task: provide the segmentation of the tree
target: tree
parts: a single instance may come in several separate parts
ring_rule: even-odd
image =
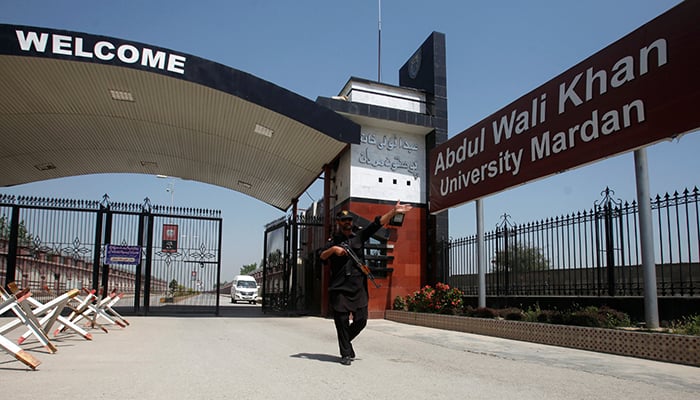
[[[18,244],[21,246],[27,246],[31,243],[33,239],[33,235],[29,234],[28,230],[24,221],[25,220],[21,220],[18,227]],[[0,238],[5,239],[9,239],[11,227],[5,215],[1,215],[0,218]]]
[[[545,258],[541,248],[531,246],[524,244],[511,244],[507,250],[497,251],[495,263],[496,267],[496,272],[503,272],[507,266],[509,272],[516,273],[549,270],[549,261]]]
[[[268,254],[268,261],[267,266],[270,267],[281,267],[283,262],[283,257],[282,252],[278,249]]]
[[[21,246],[30,246],[30,245],[34,239],[33,237],[34,236],[29,233],[25,223],[24,220],[21,220],[18,227],[18,244]]]
[[[243,275],[247,275],[251,273],[257,269],[257,263],[253,263],[251,264],[245,265],[240,268],[240,274]]]
[[[0,216],[0,238],[5,239],[9,238],[10,227],[8,223],[7,224],[7,219],[5,215],[1,215],[3,216]]]
[[[179,285],[177,281],[178,280],[173,279],[169,284],[169,288],[170,290],[171,296],[174,296],[175,293],[178,289]]]

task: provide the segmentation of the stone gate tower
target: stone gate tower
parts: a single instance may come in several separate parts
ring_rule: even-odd
[[[434,32],[399,70],[399,87],[352,76],[337,96],[331,98],[319,97],[316,101],[361,125],[361,144],[351,146],[331,165],[327,166],[324,198],[331,224],[336,211],[343,207],[356,215],[356,225],[362,226],[390,210],[397,200],[414,205],[414,210],[401,220],[395,220],[391,226],[378,232],[368,245],[366,259],[382,287],[378,289],[370,286],[369,318],[383,318],[385,309],[390,308],[396,296],[404,296],[417,290],[424,285],[441,279],[441,259],[436,242],[447,237],[447,212],[433,216],[428,213],[429,188],[428,157],[429,150],[447,139],[447,116],[445,34]],[[325,295],[328,279],[323,285]],[[328,310],[322,305],[322,314]]]

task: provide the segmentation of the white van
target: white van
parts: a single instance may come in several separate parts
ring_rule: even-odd
[[[239,301],[245,301],[255,305],[258,295],[258,286],[256,280],[252,276],[246,275],[238,275],[234,277],[231,288],[231,302],[236,303]]]

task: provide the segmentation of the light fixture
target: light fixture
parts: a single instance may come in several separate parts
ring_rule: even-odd
[[[56,169],[56,166],[52,163],[48,162],[50,163],[46,163],[34,165],[35,168],[41,171],[44,171]]]
[[[274,132],[273,130],[264,126],[257,124],[255,126],[254,132],[267,137],[271,138]]]
[[[132,93],[131,92],[115,90],[110,89],[109,91],[111,96],[113,100],[122,101],[134,102],[135,101]]]
[[[244,181],[239,180],[238,183],[238,185],[242,186],[247,189],[251,189],[252,187],[253,186],[249,183]]]

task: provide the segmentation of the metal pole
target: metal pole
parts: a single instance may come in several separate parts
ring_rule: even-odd
[[[106,211],[105,218],[104,240],[104,244],[107,245],[111,244],[112,238],[112,232],[113,214],[109,206]],[[109,288],[109,274],[111,266],[105,262],[102,266],[102,275],[101,279],[102,295],[101,299],[107,297],[109,293],[108,286]]]
[[[330,200],[331,194],[331,179],[332,169],[330,165],[326,164],[324,167],[324,183],[323,206],[324,242],[331,237],[331,225],[333,222],[331,215],[331,204]],[[320,297],[321,301],[320,308],[322,317],[330,315],[329,304],[329,295],[327,290],[330,280],[330,269],[325,267],[325,263],[322,263],[321,268],[321,272]],[[337,194],[335,198],[337,201]]]
[[[606,257],[606,265],[608,285],[608,296],[614,296],[616,287],[615,276],[615,261],[614,252],[615,252],[613,228],[613,205],[609,198],[604,205],[604,221]]]
[[[19,246],[19,240],[20,208],[17,204],[12,206],[10,225],[10,235],[8,241],[8,252],[6,258],[6,272],[4,285],[7,289],[9,283],[16,281],[16,271],[17,257]]]
[[[477,239],[478,276],[479,288],[479,292],[478,307],[486,307],[486,293],[485,280],[486,262],[485,241],[483,204],[481,199],[477,199],[476,204]]]
[[[653,232],[651,206],[649,188],[648,165],[645,147],[634,151],[636,179],[636,186],[639,209],[639,220],[642,266],[643,264],[645,317],[647,328],[655,329],[659,327],[656,274],[655,257],[653,243]]]
[[[106,207],[100,205],[100,208],[97,212],[96,216],[95,231],[94,247],[93,252],[93,264],[92,285],[92,289],[97,291],[99,288],[99,272],[101,257],[101,251],[103,236],[103,227],[105,212]]]
[[[217,295],[216,300],[216,316],[220,316],[220,301],[221,271],[221,265],[222,249],[223,221],[223,217],[218,220],[218,234],[217,269],[217,278],[216,291]],[[257,290],[256,295],[257,297]]]
[[[289,298],[292,303],[291,310],[289,306],[287,311],[299,311],[297,305],[297,289],[299,277],[299,269],[298,260],[299,256],[298,251],[298,234],[299,228],[298,219],[298,198],[292,199],[292,211],[291,230],[290,234],[292,244],[291,249],[291,258],[290,269],[291,267],[290,275],[291,281],[290,283],[291,289]]]
[[[268,266],[267,268],[268,240],[268,230],[266,229],[264,233],[263,244],[263,254],[261,264],[263,270],[262,283],[262,308],[263,312],[267,311],[267,310],[270,305],[267,300],[267,295],[270,290],[268,286],[268,279],[267,274]]]
[[[153,249],[154,226],[155,224],[154,217],[149,210],[146,224],[146,237],[145,241],[146,245],[145,260],[144,281],[143,304],[143,315],[147,316],[150,308],[151,285],[153,266]]]
[[[381,82],[381,0],[378,0],[378,78],[377,82]]]

